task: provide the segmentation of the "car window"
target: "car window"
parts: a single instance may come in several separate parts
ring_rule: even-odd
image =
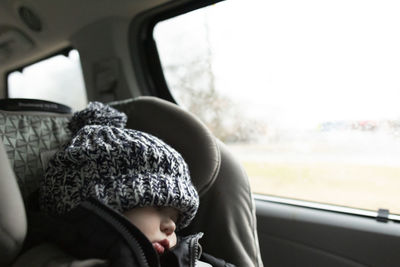
[[[79,110],[85,107],[87,103],[86,91],[81,67],[79,54],[77,50],[71,50],[67,56],[61,55],[56,55],[23,68],[22,71],[15,71],[8,74],[7,79],[8,96],[11,98],[29,98],[46,100],[64,104],[70,107],[74,110]]]
[[[253,192],[264,194],[372,210],[384,208],[399,215],[400,161],[400,110],[398,102],[400,98],[400,15],[400,7],[398,1],[368,1],[354,0],[324,1],[308,0],[302,1],[228,0],[160,22],[155,26],[154,35],[166,81],[177,102],[203,120],[218,138],[225,142],[244,166],[249,176]]]

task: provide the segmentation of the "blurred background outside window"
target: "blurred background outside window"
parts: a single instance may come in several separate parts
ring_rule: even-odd
[[[8,95],[9,98],[27,98],[40,99],[60,103],[69,106],[75,111],[80,110],[86,107],[87,101],[86,91],[81,67],[79,54],[77,50],[71,50],[67,56],[61,55],[56,55],[23,68],[22,72],[16,71],[9,73],[7,81]]]
[[[219,139],[225,142],[243,164],[249,176],[253,192],[371,210],[385,207],[393,213],[400,214],[400,194],[400,110],[400,3],[396,1],[369,1],[353,0],[325,1],[309,0],[299,1],[229,0],[158,23],[154,29],[154,33],[167,83],[178,103],[201,118]]]

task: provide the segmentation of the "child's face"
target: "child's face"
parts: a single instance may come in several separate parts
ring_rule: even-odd
[[[178,219],[179,214],[177,210],[173,208],[169,207],[158,207],[148,206],[146,207],[138,207],[128,211],[123,214],[128,218],[128,220],[132,223],[143,232],[145,236],[149,239],[153,246],[159,254],[163,253],[167,249],[171,248],[177,244],[177,238],[175,232],[176,227],[176,223]]]

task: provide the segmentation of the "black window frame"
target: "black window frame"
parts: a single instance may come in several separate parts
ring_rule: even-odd
[[[153,95],[173,103],[177,103],[172,94],[169,88],[165,78],[157,48],[153,35],[153,30],[157,23],[213,4],[224,1],[225,0],[214,0],[194,1],[190,1],[166,4],[161,6],[137,15],[132,21],[129,28],[129,46],[131,50],[131,59],[138,83],[141,90],[144,94]]]

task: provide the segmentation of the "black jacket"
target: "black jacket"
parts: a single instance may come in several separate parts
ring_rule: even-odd
[[[123,216],[99,202],[95,200],[90,200],[85,202],[65,215],[56,218],[52,217],[45,217],[42,215],[37,219],[41,221],[35,228],[41,231],[34,231],[33,235],[40,236],[40,241],[48,242],[56,245],[74,257],[80,260],[89,259],[103,259],[107,261],[107,266],[114,267],[158,267],[170,266],[172,267],[195,266],[195,261],[199,259],[210,264],[214,267],[233,267],[233,265],[229,264],[222,260],[201,252],[201,247],[198,241],[201,237],[202,233],[197,234],[185,237],[178,237],[178,245],[171,250],[159,256],[148,239],[144,235],[144,234]]]

